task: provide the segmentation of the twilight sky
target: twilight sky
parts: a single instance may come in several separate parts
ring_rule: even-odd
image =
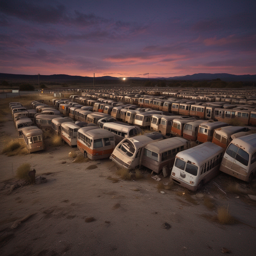
[[[0,0],[0,73],[31,74],[63,74],[87,76],[92,76],[95,72],[97,77],[107,75],[121,77],[149,77],[167,77],[201,73],[256,74],[256,0],[184,0],[180,1],[170,0],[131,0],[127,1],[115,0],[33,0],[29,1],[19,0]]]

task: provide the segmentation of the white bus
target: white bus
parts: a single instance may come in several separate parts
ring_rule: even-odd
[[[229,145],[225,153],[221,163],[220,170],[228,174],[244,181],[250,182],[256,174],[256,134],[251,134],[249,135],[233,139]]]
[[[205,142],[205,143],[183,151],[178,153],[175,158],[175,163],[172,169],[171,175],[171,179],[176,183],[190,190],[195,191],[200,188],[218,174],[221,161],[224,150],[223,148],[211,142]]]
[[[80,127],[71,122],[66,122],[61,124],[61,136],[62,140],[64,140],[68,145],[72,147],[77,145],[77,132]]]

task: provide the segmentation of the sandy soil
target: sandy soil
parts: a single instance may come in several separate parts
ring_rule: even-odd
[[[241,193],[224,193],[215,185],[217,184],[225,191],[228,184],[237,184],[246,190],[253,188],[224,174],[220,175],[206,186],[201,192],[191,193],[176,185],[170,190],[164,190],[164,195],[157,190],[157,182],[152,179],[149,171],[145,171],[143,179],[135,181],[123,181],[115,174],[117,166],[109,160],[91,161],[84,163],[72,163],[72,159],[67,156],[71,149],[68,145],[57,147],[48,147],[47,151],[24,155],[19,155],[10,157],[0,154],[0,161],[0,255],[112,255],[221,255],[225,252],[229,252],[233,255],[255,255],[255,246],[254,241],[256,233],[256,203],[248,198],[247,194]],[[8,193],[10,180],[14,178],[16,170],[22,163],[30,163],[32,167],[36,169],[36,175],[47,178],[47,183],[25,186]],[[234,224],[223,225],[214,220],[218,206],[228,206],[230,213],[236,220]],[[12,121],[6,121],[1,128],[1,146],[10,137],[16,137],[16,132]],[[209,210],[203,202],[206,196],[213,200],[214,208]],[[22,221],[18,227],[12,228],[16,221],[31,215],[27,220]],[[109,176],[118,178],[118,182],[113,183]],[[95,221],[87,222],[88,218]],[[163,179],[164,184],[169,179]]]

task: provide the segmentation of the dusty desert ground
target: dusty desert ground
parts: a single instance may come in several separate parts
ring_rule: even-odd
[[[256,202],[249,198],[247,194],[256,194],[256,186],[255,182],[249,185],[226,175],[221,174],[204,187],[202,191],[192,193],[176,185],[170,185],[168,190],[163,188],[152,178],[148,170],[142,170],[143,178],[138,180],[123,180],[116,174],[117,166],[109,160],[92,161],[76,163],[68,155],[71,150],[69,146],[63,145],[58,147],[48,146],[47,150],[33,154],[9,156],[0,153],[0,255],[39,255],[172,255],[256,255],[255,239],[256,233]],[[46,183],[21,187],[10,193],[10,187],[15,180],[16,169],[23,163],[29,163],[31,167],[36,169],[36,175],[47,178]],[[1,123],[0,132],[1,151],[6,142],[13,138],[17,138],[17,134],[9,111]],[[218,218],[218,211],[219,207],[225,207],[231,215],[229,224],[221,224]],[[163,184],[169,183],[169,179],[161,177]]]

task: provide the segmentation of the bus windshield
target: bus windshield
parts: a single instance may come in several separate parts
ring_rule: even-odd
[[[249,154],[247,152],[231,143],[227,150],[226,151],[227,154],[231,157],[235,159],[239,162],[245,166],[248,166],[249,158]]]
[[[192,163],[187,163],[185,171],[188,173],[193,174],[191,175],[197,176],[198,168],[197,166],[190,164]]]
[[[185,168],[186,163],[185,162],[178,158],[176,158],[175,165],[175,167],[180,168],[178,169],[184,170]]]

